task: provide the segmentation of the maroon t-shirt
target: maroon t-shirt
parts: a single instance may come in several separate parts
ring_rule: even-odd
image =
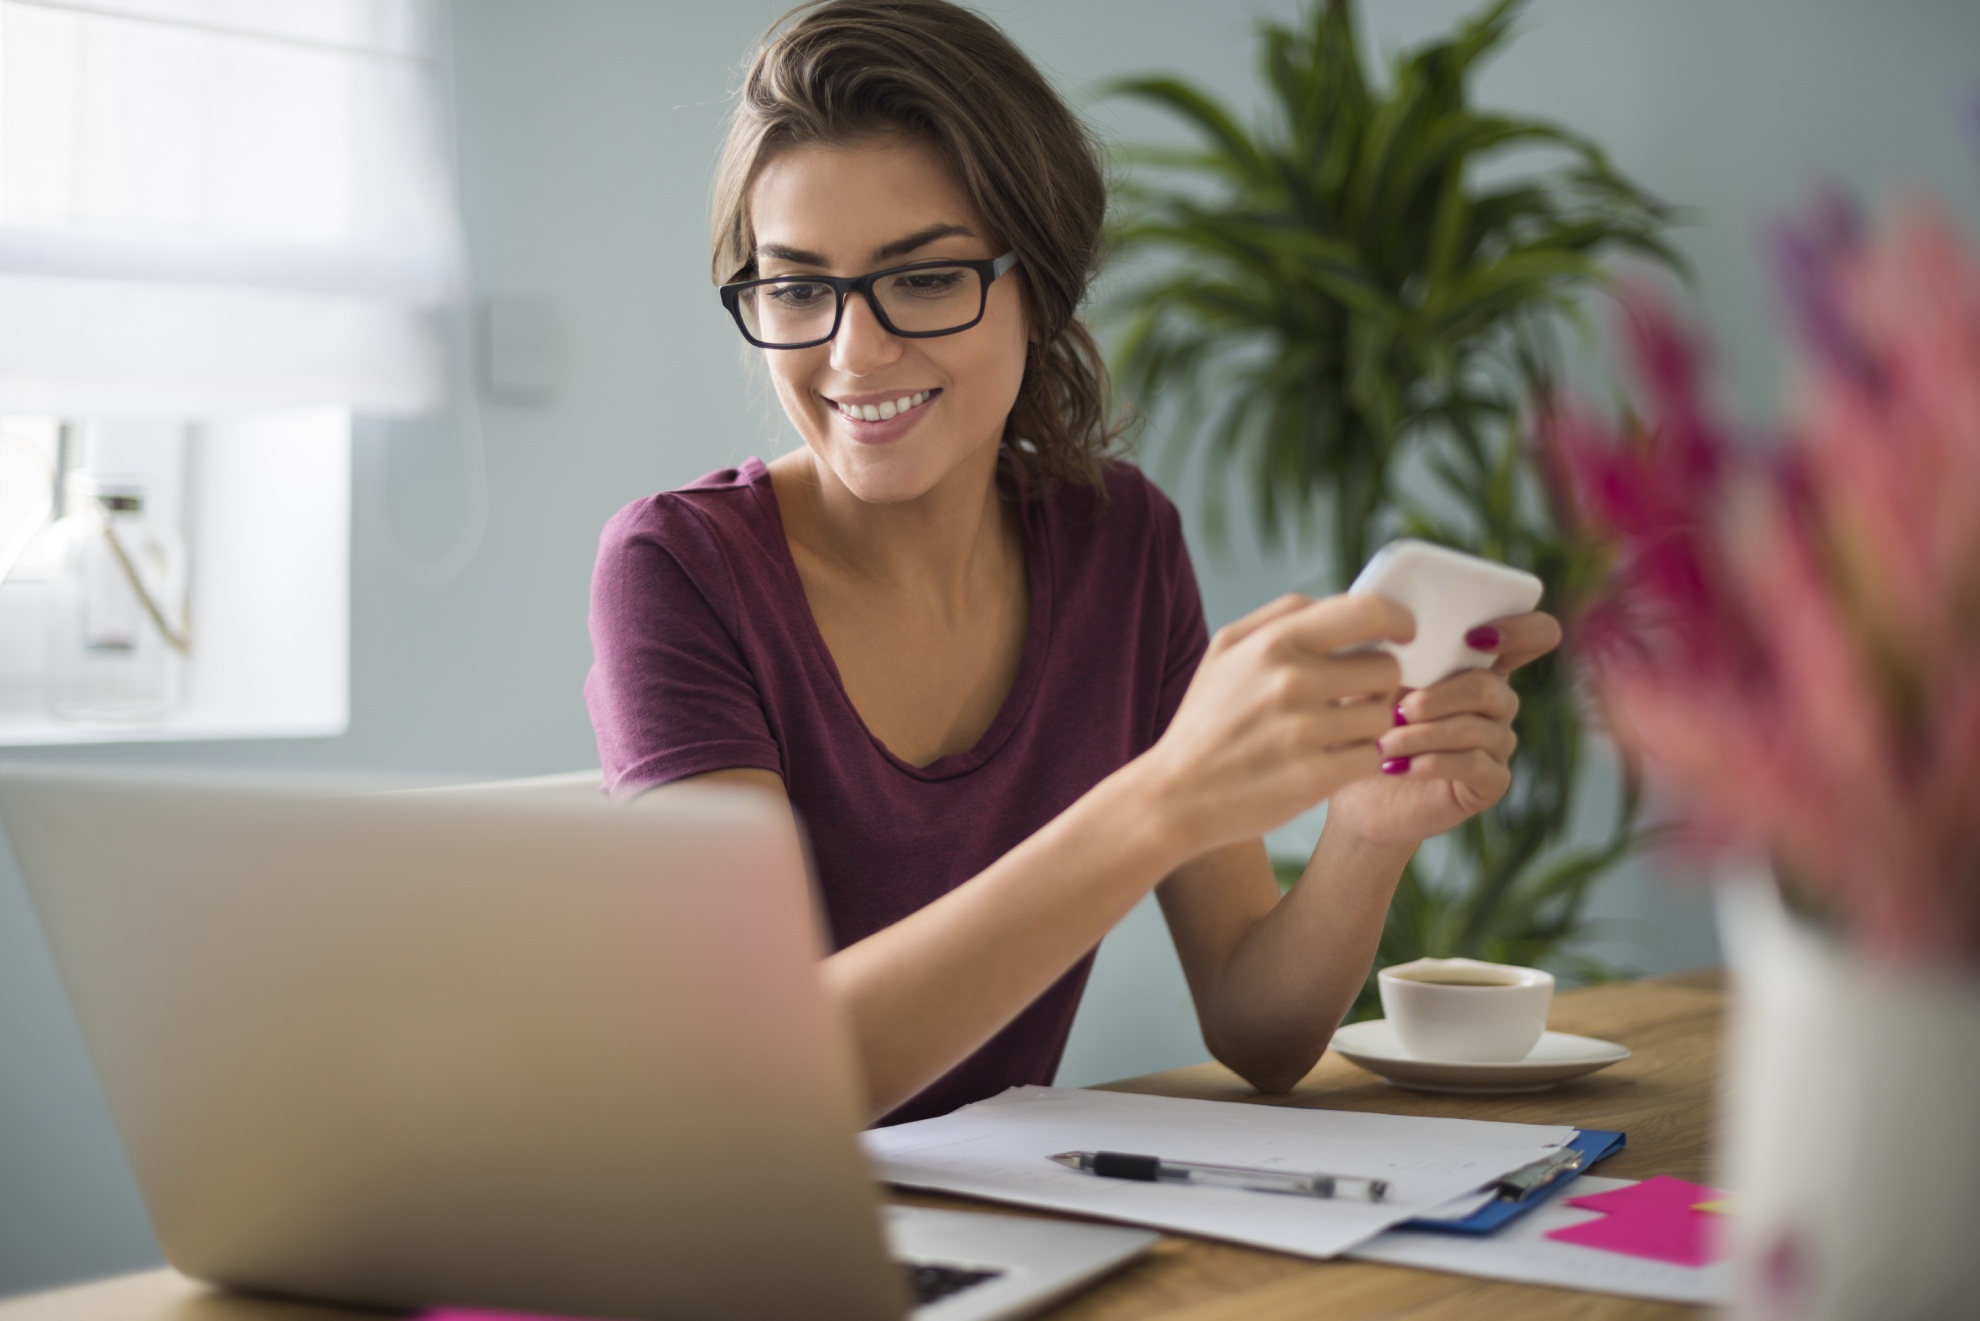
[[[685,488],[635,501],[608,521],[593,579],[590,624],[595,661],[584,688],[609,789],[619,792],[728,768],[761,768],[778,774],[810,837],[830,937],[839,949],[894,923],[984,870],[1115,770],[1151,746],[1173,716],[1208,642],[1198,592],[1175,508],[1134,466],[1109,464],[1105,506],[1090,489],[1060,485],[1019,496],[1031,603],[1029,625],[1018,673],[1003,706],[974,748],[918,768],[893,755],[863,726],[816,626],[787,544],[768,470],[756,459],[710,474]],[[981,1049],[884,1120],[890,1123],[940,1114],[1015,1085],[1052,1081],[1091,964],[1090,954]]]

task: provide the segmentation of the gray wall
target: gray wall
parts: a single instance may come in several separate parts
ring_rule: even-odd
[[[352,728],[337,740],[38,751],[25,759],[264,768],[375,770],[481,778],[577,769],[596,760],[578,689],[589,659],[583,609],[596,529],[627,499],[789,443],[705,284],[703,224],[708,170],[738,59],[783,1],[476,0],[456,6],[462,200],[480,288],[553,299],[571,325],[573,353],[566,387],[546,405],[484,409],[491,515],[486,545],[464,574],[440,588],[418,587],[394,569],[382,535],[385,519],[413,555],[442,554],[463,511],[459,450],[445,423],[365,424],[357,448]],[[1980,7],[1958,0],[1867,6],[1836,0],[1540,0],[1516,45],[1483,78],[1484,101],[1562,119],[1607,144],[1624,170],[1701,217],[1681,242],[1699,269],[1702,301],[1731,368],[1732,398],[1761,416],[1774,406],[1776,316],[1754,242],[1758,228],[1829,178],[1875,193],[1929,185],[1980,230],[1980,144],[1961,135],[1961,100],[1980,89]],[[9,857],[0,852],[0,1295],[150,1263],[157,1253]],[[1290,14],[1292,3],[1215,4],[1182,0],[1009,0],[984,6],[1082,103],[1098,80],[1128,71],[1179,70],[1239,101],[1251,100],[1250,14]],[[1139,910],[1107,945],[1062,1078],[1080,1083],[1202,1058],[1160,921]],[[1649,972],[1693,966],[1717,957],[1700,899],[1637,867],[1608,885],[1598,907],[1616,922],[1606,953]],[[1196,546],[1211,622],[1224,623],[1283,590],[1316,585],[1316,560],[1209,555]],[[1468,7],[1450,0],[1381,0],[1370,15],[1374,44],[1389,51],[1440,28]],[[1151,137],[1166,126],[1105,104],[1091,112],[1105,134]],[[1287,847],[1311,841],[1309,820],[1281,832]]]

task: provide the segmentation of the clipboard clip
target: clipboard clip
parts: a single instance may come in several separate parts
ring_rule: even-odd
[[[1563,1147],[1555,1152],[1509,1173],[1497,1182],[1496,1191],[1500,1199],[1516,1201],[1524,1198],[1570,1173],[1581,1169],[1587,1162],[1586,1152],[1572,1147]]]

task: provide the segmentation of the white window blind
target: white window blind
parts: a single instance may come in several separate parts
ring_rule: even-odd
[[[333,402],[376,413],[429,409],[443,393],[444,356],[432,313],[457,291],[462,265],[435,39],[439,0],[0,0],[0,413],[202,415]]]

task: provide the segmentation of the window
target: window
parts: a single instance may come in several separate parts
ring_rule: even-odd
[[[51,417],[0,417],[0,581],[42,581],[48,577],[47,542],[36,535],[55,515],[60,493],[60,474],[66,465],[64,451],[65,435],[61,420]]]
[[[445,13],[435,0],[0,0],[0,427],[11,439],[0,447],[0,553],[22,551],[0,591],[0,743],[337,732],[346,711],[350,414],[423,412],[444,397],[446,354],[434,320],[464,281],[440,84]],[[45,714],[48,572],[45,548],[19,545],[63,468],[132,470],[146,476],[148,513],[175,526],[188,546],[195,629],[182,708],[169,719],[123,727],[67,725]]]

